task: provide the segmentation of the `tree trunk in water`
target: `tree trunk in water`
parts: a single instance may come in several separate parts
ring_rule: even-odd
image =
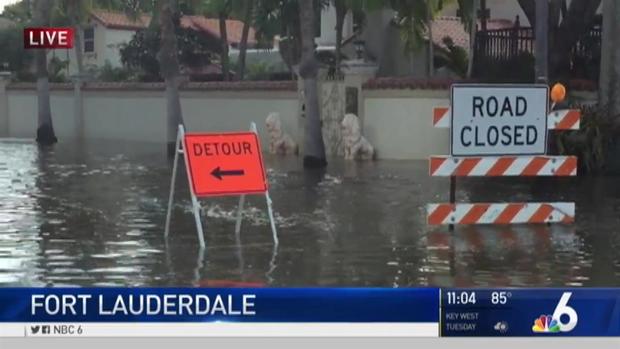
[[[167,143],[168,155],[173,156],[176,150],[175,147],[178,126],[184,124],[178,89],[179,85],[179,67],[177,42],[173,20],[173,6],[174,0],[165,0],[161,1],[160,16],[161,43],[158,57],[160,64],[162,74],[165,80],[165,86],[167,120]]]
[[[324,168],[327,164],[323,139],[318,96],[318,85],[317,80],[318,66],[315,55],[315,43],[314,39],[315,31],[315,20],[314,1],[299,1],[300,24],[302,43],[302,52],[301,61],[299,67],[299,73],[303,80],[304,92],[306,111],[305,116],[304,157],[303,162],[305,168]]]
[[[221,49],[220,50],[220,55],[221,65],[223,76],[223,81],[229,81],[230,79],[229,62],[229,58],[228,54],[229,50],[228,47],[227,28],[226,24],[227,16],[225,12],[220,12],[219,15],[220,40]]]
[[[82,28],[79,23],[79,19],[75,19],[76,24],[74,30],[74,50],[76,58],[77,68],[78,72],[74,80],[74,115],[76,122],[76,135],[78,139],[83,138],[83,108],[82,87],[84,75],[83,58],[82,36],[81,34]]]
[[[570,70],[570,61],[568,52],[573,48],[580,38],[590,30],[596,16],[596,12],[602,0],[572,0],[565,16],[563,16],[561,24],[557,29],[557,35],[555,35],[553,44],[549,50],[550,66],[549,73],[552,78],[557,79],[567,78],[567,74]]]
[[[467,78],[471,78],[473,75],[474,56],[474,52],[476,47],[476,43],[477,17],[477,12],[479,5],[479,0],[473,0],[472,9],[471,19],[470,24],[470,49],[468,55],[468,59]]]
[[[335,56],[335,73],[338,77],[341,72],[342,51],[343,31],[344,22],[347,12],[344,2],[344,0],[336,0],[334,4],[336,12],[336,33]]]
[[[51,145],[57,142],[53,126],[50,102],[49,80],[48,75],[46,49],[39,49],[36,53],[37,89],[38,119],[37,135],[36,140],[39,145]],[[39,27],[45,27],[49,25],[49,20],[52,3],[50,0],[38,0],[36,4],[35,21]]]
[[[547,0],[543,1],[538,1],[536,4],[535,47],[536,56],[535,61],[535,81],[538,83],[547,83],[548,79],[548,54],[549,50],[548,43],[548,34],[549,28],[548,21],[549,5]]]
[[[237,80],[243,80],[245,75],[246,62],[247,48],[248,44],[249,30],[252,22],[253,14],[253,9],[254,1],[252,0],[247,2],[246,6],[246,12],[244,18],[244,25],[242,31],[242,35],[239,50],[238,75]]]
[[[604,107],[607,107],[607,112],[610,117],[616,118],[616,122],[620,122],[619,116],[620,112],[620,38],[617,34],[620,29],[620,4],[616,4],[616,0],[604,0],[603,9],[602,41],[601,54],[601,64],[599,82],[599,104]]]
[[[567,78],[567,74],[570,69],[570,55],[568,54],[580,37],[585,34],[590,30],[596,15],[597,10],[602,0],[571,0],[567,9],[566,4],[563,0],[551,0],[548,26],[549,24],[549,49],[548,54],[549,60],[548,75],[554,80],[559,80]],[[517,0],[529,21],[531,26],[535,29],[536,7],[539,3],[534,0]],[[561,23],[557,23],[560,17],[561,17]]]

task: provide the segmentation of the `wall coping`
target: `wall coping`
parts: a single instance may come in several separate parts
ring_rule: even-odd
[[[180,90],[187,91],[297,91],[297,81],[290,80],[288,81],[234,81],[224,82],[220,81],[206,82],[188,82],[181,84]],[[362,85],[362,90],[449,90],[452,84],[462,82],[476,82],[469,80],[439,79],[426,79],[403,77],[383,77],[370,79]],[[165,90],[165,84],[161,82],[87,82],[82,89],[87,90],[160,91]],[[567,83],[569,91],[583,91],[596,92],[598,87],[595,82],[587,80],[572,80]],[[36,90],[36,83],[26,82],[12,82],[7,85],[7,90]],[[73,83],[67,82],[65,83],[50,83],[50,90],[73,90]]]
[[[244,81],[222,82],[190,82],[184,83],[180,86],[180,90],[215,91],[297,91],[297,81]],[[163,91],[165,88],[165,83],[161,82],[88,82],[83,85],[83,90],[100,90]],[[36,83],[26,82],[13,82],[7,85],[7,90],[36,90]],[[50,83],[50,90],[73,90],[74,86],[70,81],[66,83]]]
[[[382,77],[380,78],[374,78],[369,80],[361,86],[366,90],[401,90],[405,89],[414,90],[418,89],[429,90],[444,90],[449,89],[452,84],[459,82],[466,82],[452,79],[427,79],[404,77]]]
[[[405,77],[383,77],[379,78],[374,78],[369,80],[361,87],[366,90],[449,90],[451,85],[455,83],[477,83],[473,80],[469,80],[441,79],[439,78],[433,79],[413,78]],[[569,91],[586,92],[595,92],[598,88],[596,82],[590,80],[578,79],[574,79],[567,82],[567,87]]]

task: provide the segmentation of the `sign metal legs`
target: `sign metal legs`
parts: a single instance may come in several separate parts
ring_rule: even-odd
[[[172,213],[172,209],[174,200],[174,194],[176,181],[176,177],[178,169],[179,154],[185,155],[185,153],[182,141],[185,133],[183,125],[179,125],[175,149],[175,157],[174,157],[169,196],[166,219],[164,234],[165,238],[168,238]],[[205,243],[201,217],[200,216],[200,205],[197,198],[194,194],[192,190],[190,190],[190,194],[192,205],[192,211],[195,219],[196,227],[199,243],[201,248],[205,248]],[[187,160],[185,162],[187,168]]]
[[[197,197],[191,189],[192,188],[189,166],[185,152],[183,140],[185,136],[185,131],[183,125],[179,125],[175,149],[176,149],[173,164],[166,218],[164,233],[164,237],[167,238],[169,234],[172,212],[174,201],[175,187],[180,154],[183,154],[189,181],[190,189],[190,194],[192,205],[192,212],[194,216],[199,243],[201,248],[205,247],[205,242],[201,214],[201,207]],[[277,246],[279,243],[275,222],[272,203],[268,190],[265,193],[267,208],[274,245]],[[245,200],[246,195],[240,195],[239,204],[235,225],[235,234],[238,235],[241,230]],[[256,123],[252,123],[250,129],[252,132],[257,133]]]

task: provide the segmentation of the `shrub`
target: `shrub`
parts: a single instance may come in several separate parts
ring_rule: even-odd
[[[131,81],[141,80],[133,71],[124,67],[116,67],[112,66],[110,62],[106,61],[103,66],[99,67],[94,66],[87,69],[89,73],[95,80],[99,81],[108,82]]]
[[[1,70],[7,69],[14,73],[14,75],[17,80],[34,81],[35,77],[31,70],[34,59],[33,51],[24,50],[22,43],[23,39],[23,27],[16,26],[0,30],[0,47],[3,47],[0,51],[0,64]]]
[[[593,106],[575,106],[583,111],[579,130],[575,131],[565,131],[556,133],[556,142],[559,153],[563,155],[573,155],[578,156],[581,170],[587,173],[597,173],[606,170],[608,166],[608,161],[607,156],[613,144],[614,140],[620,133],[620,129],[614,119],[608,116],[606,107]]]
[[[140,76],[140,80],[150,81],[161,80],[160,74],[159,63],[157,57],[160,46],[160,35],[158,31],[152,30],[143,30],[136,32],[129,43],[120,46],[120,50],[121,60],[124,66],[130,69],[134,70],[136,76]],[[178,56],[180,65],[190,67],[200,67],[210,64],[212,56],[212,52],[219,49],[219,42],[214,41],[205,35],[197,32],[191,29],[176,28],[177,41],[179,52]]]

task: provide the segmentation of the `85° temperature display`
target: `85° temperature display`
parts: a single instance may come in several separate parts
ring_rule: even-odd
[[[447,336],[620,336],[620,289],[514,289],[442,289],[441,312],[441,336]]]
[[[444,291],[445,301],[447,305],[476,305],[476,290],[470,290],[468,291]],[[503,305],[507,304],[512,295],[512,291],[491,291],[489,299],[485,299],[485,301],[489,301],[492,305]]]

